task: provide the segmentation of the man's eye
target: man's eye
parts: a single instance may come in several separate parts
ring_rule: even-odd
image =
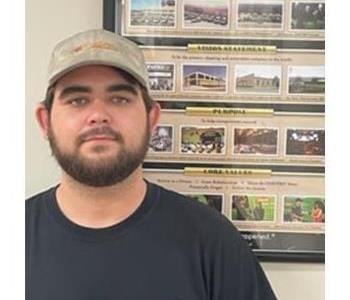
[[[85,98],[75,98],[70,100],[67,102],[73,106],[79,106],[84,105],[87,101],[87,99]]]
[[[127,98],[118,96],[119,97],[113,97],[111,98],[111,102],[115,104],[126,104],[130,102],[131,101]]]

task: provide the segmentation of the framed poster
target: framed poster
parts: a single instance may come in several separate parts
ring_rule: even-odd
[[[324,178],[325,146],[325,59],[324,55],[325,19],[325,0],[220,0],[206,1],[184,0],[104,0],[103,24],[105,29],[115,32],[137,43],[143,52],[149,76],[149,88],[151,95],[162,107],[162,116],[150,139],[148,154],[144,163],[145,179],[187,195],[190,201],[200,201],[226,217],[236,226],[252,249],[261,260],[300,261],[324,261],[325,239],[325,211]]]

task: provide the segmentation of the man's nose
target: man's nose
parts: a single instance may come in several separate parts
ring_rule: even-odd
[[[108,108],[102,101],[97,101],[91,105],[87,121],[90,125],[99,124],[109,124],[111,121],[111,117],[109,113]]]

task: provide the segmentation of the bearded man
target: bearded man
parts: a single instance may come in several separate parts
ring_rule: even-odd
[[[175,192],[167,190],[143,179],[142,164],[148,148],[151,133],[156,126],[160,115],[160,107],[149,95],[147,70],[142,53],[136,44],[118,35],[102,30],[90,30],[70,37],[59,43],[54,49],[49,68],[48,86],[45,100],[37,106],[36,116],[44,137],[48,139],[53,154],[62,170],[60,184],[30,198],[26,203],[26,300],[33,300],[204,300],[235,299],[258,300],[276,299],[257,260],[233,225],[224,216],[210,208]]]

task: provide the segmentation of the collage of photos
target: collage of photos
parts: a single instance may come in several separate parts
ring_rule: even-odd
[[[279,200],[281,203],[283,219],[279,221],[276,221],[277,207],[276,196],[256,195],[233,195],[231,201],[231,212],[230,216],[232,221],[236,223],[269,222],[291,225],[291,223],[308,224],[320,224],[325,223],[325,198],[321,196],[285,196]]]
[[[231,202],[231,212],[230,216],[232,221],[239,224],[257,222],[269,222],[282,224],[286,226],[292,225],[292,223],[301,225],[306,224],[313,224],[315,225],[325,223],[325,198],[322,196],[300,196],[288,195],[277,199],[281,203],[277,206],[276,195],[232,195]],[[283,218],[275,218],[278,213]]]
[[[231,207],[230,220],[236,223],[239,222],[245,223],[262,222],[276,223],[277,207],[276,195],[248,195],[232,195],[230,201]],[[318,196],[284,196],[282,201],[283,213],[283,223],[288,223],[292,222],[299,223],[325,223],[325,198]],[[198,201],[216,210],[221,213],[223,213],[224,194],[205,194],[187,193],[185,195]]]
[[[149,76],[149,84],[152,92],[191,93],[200,93],[204,94],[207,92],[218,94],[227,93],[229,65],[187,64],[183,64],[181,71],[181,86],[175,88],[176,82],[174,72],[174,64],[148,64]],[[236,65],[233,74],[235,84],[232,96],[243,94],[268,95],[272,95],[281,96],[282,66],[270,65]],[[284,93],[292,96],[299,95],[307,97],[311,95],[320,96],[324,96],[325,90],[325,83],[324,66],[290,66],[288,69],[288,89]]]
[[[115,25],[121,35],[138,43],[144,54],[148,73],[150,94],[162,107],[161,119],[151,134],[148,152],[143,166],[145,179],[181,193],[201,203],[222,214],[235,225],[245,239],[245,235],[273,233],[272,240],[249,240],[249,245],[255,250],[278,250],[290,253],[293,244],[317,251],[322,248],[325,230],[324,166],[325,162],[325,124],[324,115],[325,93],[325,0],[213,0],[209,1],[191,0],[121,0],[118,9],[119,18]],[[246,173],[229,173],[231,168],[251,169],[254,175]],[[187,169],[197,169],[192,166],[207,166],[207,170],[190,173]]]
[[[210,54],[197,52],[193,53],[186,48],[174,47],[155,48],[147,47],[142,47],[149,75],[149,84],[152,95],[157,99],[169,101],[190,99],[197,102],[237,102],[241,102],[313,104],[324,104],[325,92],[325,57],[324,52],[317,51],[301,52],[286,51],[273,53],[254,53],[234,54],[214,53]]]
[[[320,174],[282,173],[274,172],[271,177],[256,176],[252,177],[237,176],[231,177],[212,177],[196,175],[187,176],[178,170],[167,169],[162,172],[158,170],[145,169],[146,179],[161,184],[170,189],[178,190],[182,194],[202,203],[223,214],[240,229],[264,230],[272,230],[291,232],[324,232],[324,226],[326,219],[325,213],[324,176]]]
[[[324,39],[325,21],[325,1],[306,0],[301,1],[289,0],[214,0],[209,1],[187,0],[125,0],[123,11],[123,31],[124,35],[135,34],[143,35],[183,36],[207,36],[213,38],[243,37],[247,36],[256,37],[285,38],[292,37],[301,39],[306,38]]]
[[[262,162],[293,164],[308,164],[324,165],[325,147],[325,130],[317,128],[304,128],[300,129],[288,128],[283,129],[271,127],[240,127],[228,125],[216,126],[190,125],[166,125],[160,124],[155,130],[151,138],[147,159],[152,160],[176,160],[183,161],[192,160],[224,161],[248,163],[264,163]],[[175,140],[176,135],[179,140]],[[168,154],[173,154],[170,158]]]

